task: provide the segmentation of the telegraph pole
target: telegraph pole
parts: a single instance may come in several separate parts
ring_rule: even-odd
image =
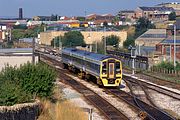
[[[176,67],[176,25],[174,23],[174,67]]]
[[[35,38],[33,36],[32,47],[32,63],[35,64]]]
[[[62,45],[61,36],[59,36],[59,49],[60,55],[62,52]]]
[[[104,35],[104,52],[106,56],[106,35]],[[104,27],[104,34],[106,34],[106,27]]]

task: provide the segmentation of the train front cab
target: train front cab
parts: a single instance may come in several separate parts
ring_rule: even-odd
[[[122,65],[120,60],[114,59],[110,58],[112,59],[106,59],[102,61],[101,65],[100,74],[100,78],[103,85],[104,86],[110,87],[111,85],[112,87],[119,86],[121,84],[122,76]]]

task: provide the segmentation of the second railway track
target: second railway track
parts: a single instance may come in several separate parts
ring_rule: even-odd
[[[104,99],[94,92],[82,84],[78,82],[72,78],[66,75],[64,71],[60,69],[57,68],[56,70],[58,71],[58,76],[60,77],[61,81],[62,82],[67,84],[74,88],[74,89],[80,93],[92,104],[97,108],[99,109],[102,114],[104,114],[105,117],[109,120],[128,120],[128,117],[127,117],[116,108]],[[59,65],[59,63],[55,63],[55,61],[53,61],[54,66],[55,65]],[[45,58],[50,60],[52,60],[46,57]]]
[[[84,96],[87,99],[95,106],[105,115],[107,119],[114,120],[124,120],[129,119],[124,115],[116,108],[108,102],[91,90],[87,88],[87,87],[68,76],[62,73],[64,73],[63,71],[58,69],[59,73],[61,73],[61,76],[63,76],[62,81],[71,86]],[[128,94],[122,91],[120,91],[117,89],[109,89],[108,91],[112,94],[122,99],[122,98],[130,104],[132,105],[130,106],[135,106],[136,108],[136,110],[138,110],[140,114],[140,117],[145,119],[160,120],[173,120],[173,118],[169,116],[165,113],[161,112],[161,111],[156,109],[155,107],[149,106],[145,103],[136,98],[134,98]],[[53,61],[52,63],[56,66],[59,66],[60,64],[60,63],[54,60]],[[45,58],[50,60],[51,59],[45,56],[44,56]],[[51,60],[52,62],[52,59]],[[144,112],[145,111],[147,112]]]

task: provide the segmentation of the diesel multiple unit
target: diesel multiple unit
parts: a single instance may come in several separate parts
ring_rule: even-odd
[[[62,50],[62,62],[64,66],[64,67],[69,68],[69,69],[74,71],[78,71],[78,76],[82,78],[85,77],[85,78],[89,78],[89,76],[93,76],[96,77],[97,84],[105,86],[119,86],[121,82],[122,78],[122,66],[121,61],[117,59],[114,57],[106,55],[98,54],[81,50],[80,50],[73,48],[66,48]]]

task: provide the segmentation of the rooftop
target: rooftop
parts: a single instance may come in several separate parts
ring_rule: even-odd
[[[159,43],[162,44],[174,44],[174,37],[172,36],[170,37],[169,37],[161,42]],[[176,44],[180,45],[180,36],[176,36]]]
[[[171,7],[138,7],[144,11],[173,11],[175,10]]]

